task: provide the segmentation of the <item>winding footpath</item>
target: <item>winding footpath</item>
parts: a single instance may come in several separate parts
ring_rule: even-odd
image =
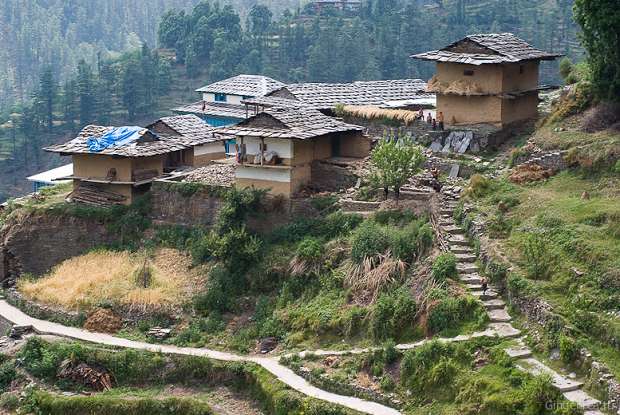
[[[155,344],[130,340],[106,334],[90,332],[86,330],[34,318],[8,303],[4,300],[0,300],[0,316],[16,326],[28,326],[39,335],[51,335],[98,344],[122,348],[135,349],[164,354],[200,356],[216,360],[234,362],[249,362],[258,364],[275,376],[286,385],[308,396],[355,410],[364,413],[374,415],[393,415],[402,414],[398,410],[381,404],[349,396],[340,395],[322,390],[314,386],[285,366],[279,363],[279,357],[267,357],[245,356],[203,348],[194,348]],[[479,337],[513,337],[518,335],[520,331],[502,324],[491,324],[486,330],[468,335],[463,335],[452,338],[438,339],[445,342],[464,341]],[[312,351],[316,355],[358,354],[366,352],[373,349],[357,349],[346,351]],[[419,346],[430,340],[423,340],[417,343],[396,345],[399,350],[408,350]],[[301,352],[306,355],[311,352]]]

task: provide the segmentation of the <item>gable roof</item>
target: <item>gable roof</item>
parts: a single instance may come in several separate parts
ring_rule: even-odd
[[[44,148],[45,151],[63,154],[82,154],[103,155],[132,158],[149,157],[187,149],[194,146],[220,140],[212,134],[213,129],[196,116],[184,115],[180,116],[164,117],[147,127],[148,140],[141,140],[119,145],[113,145],[97,152],[89,151],[88,139],[92,137],[98,138],[115,129],[111,126],[89,125],[81,130],[77,137],[65,143],[51,146]],[[153,131],[160,122],[166,125],[177,133],[157,132]]]
[[[339,104],[360,106],[364,105],[379,106],[391,101],[407,100],[417,98],[434,96],[426,92],[426,82],[420,79],[399,79],[395,80],[359,81],[348,83],[302,83],[289,85],[279,91],[274,91],[272,95],[277,95],[282,92],[291,94],[300,101],[312,108],[322,110],[333,109]]]
[[[533,47],[523,40],[510,33],[501,33],[499,34],[478,34],[470,35],[439,50],[430,51],[414,55],[411,57],[423,60],[469,64],[475,65],[492,64],[513,63],[530,60],[552,60],[562,55],[542,51]]]
[[[364,127],[345,123],[335,118],[326,116],[316,110],[303,106],[288,106],[286,107],[274,107],[268,108],[263,111],[234,126],[217,128],[215,132],[225,135],[248,136],[267,138],[298,139],[310,139],[333,133],[357,131],[363,131]]]
[[[219,81],[195,90],[198,92],[209,93],[218,93],[253,97],[264,96],[275,90],[285,86],[283,83],[268,77],[259,75],[250,75],[242,74],[237,76]]]
[[[156,129],[156,125],[160,123],[164,124],[184,138],[183,144],[190,146],[194,146],[216,141],[219,141],[213,134],[213,128],[196,115],[188,114],[190,115],[181,115],[165,117],[146,127],[150,129]]]

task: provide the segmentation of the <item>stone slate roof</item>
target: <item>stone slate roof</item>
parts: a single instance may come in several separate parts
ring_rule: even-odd
[[[400,79],[398,80],[360,81],[349,83],[304,83],[287,85],[286,89],[300,101],[315,109],[324,110],[335,108],[338,104],[363,106],[379,106],[389,101],[395,101],[434,96],[426,92],[426,82],[420,79]]]
[[[243,74],[214,83],[203,87],[196,90],[197,92],[218,93],[245,96],[250,96],[254,97],[267,95],[271,92],[284,86],[284,84],[269,77],[257,75],[247,75]]]
[[[275,107],[269,108],[235,126],[218,128],[215,132],[225,135],[244,136],[249,136],[267,138],[298,139],[311,139],[328,134],[358,131],[363,131],[364,127],[348,124],[331,117],[326,116],[316,110],[304,106],[290,107]]]
[[[213,129],[197,117],[193,116],[175,116],[163,118],[152,124],[147,129],[146,140],[141,140],[123,145],[109,147],[99,152],[91,152],[88,147],[88,137],[100,137],[116,127],[109,126],[89,125],[83,128],[76,138],[65,143],[51,146],[44,148],[45,151],[64,154],[82,154],[105,155],[130,158],[149,157],[187,149],[191,147],[209,142],[219,141],[219,138],[213,135]],[[177,135],[162,133],[155,133],[148,129],[161,121],[179,134]]]
[[[209,126],[205,121],[195,115],[181,115],[164,117],[147,127],[150,129],[156,124],[160,122],[178,133],[178,135],[183,137],[182,144],[189,146],[194,146],[216,141],[220,141],[214,136],[213,132],[214,128]]]
[[[206,103],[203,111],[203,101],[200,101],[186,106],[175,108],[171,111],[182,114],[197,114],[205,116],[210,116],[226,118],[232,118],[241,120],[246,118],[245,106],[241,105],[221,103]]]
[[[502,33],[500,34],[480,34],[470,35],[442,49],[417,54],[412,56],[414,58],[433,61],[458,63],[475,65],[490,64],[515,63],[530,60],[552,60],[562,55],[546,52],[536,49],[523,40],[510,33]]]

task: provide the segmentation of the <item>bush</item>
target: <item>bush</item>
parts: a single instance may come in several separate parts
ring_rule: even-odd
[[[469,321],[476,321],[479,323],[484,323],[488,317],[481,305],[475,298],[467,296],[456,297],[444,295],[438,300],[430,310],[428,315],[427,326],[428,330],[432,333],[439,333],[445,330],[458,328],[462,324]]]
[[[410,263],[414,262],[416,258],[428,251],[432,245],[434,236],[432,229],[425,220],[419,220],[411,223],[400,229],[396,228],[390,227],[387,232],[390,236],[388,240],[393,257]]]
[[[15,365],[13,361],[6,361],[0,364],[0,392],[6,390],[17,376],[15,368]]]
[[[452,343],[446,343],[435,340],[424,344],[417,348],[405,352],[401,364],[401,383],[415,394],[426,394],[431,392],[440,393],[449,399],[453,395],[459,373],[470,363],[471,355]]]
[[[296,253],[297,257],[303,260],[309,261],[313,261],[321,258],[323,254],[324,246],[322,242],[318,239],[309,237],[301,241],[297,248]]]
[[[528,233],[525,238],[522,244],[524,266],[528,277],[532,279],[543,280],[549,279],[551,275],[553,267],[553,256],[550,250],[549,245],[550,241],[541,233]]]
[[[383,227],[371,221],[366,221],[353,232],[352,239],[352,244],[351,257],[356,263],[361,264],[365,258],[372,258],[385,253],[390,249],[390,236]]]
[[[431,272],[431,276],[438,282],[442,282],[456,277],[458,273],[457,270],[457,263],[455,255],[451,253],[441,253],[435,260],[432,266]]]
[[[563,362],[567,364],[570,364],[575,362],[579,355],[579,348],[576,341],[572,338],[565,335],[566,334],[561,334],[559,338],[559,346],[560,356]]]
[[[279,227],[270,235],[269,239],[271,243],[297,242],[307,237],[322,238],[328,240],[347,235],[363,221],[363,216],[352,214],[346,214],[339,211],[330,214],[325,217],[313,218],[301,218],[296,220],[292,223]]]
[[[411,330],[417,314],[417,306],[411,294],[404,286],[392,292],[380,295],[372,309],[370,316],[370,328],[372,337],[376,340],[393,339],[401,339],[411,334]]]
[[[561,399],[563,399],[559,391],[553,386],[551,378],[549,375],[540,375],[527,382],[522,390],[522,395],[524,403],[523,415],[538,415],[553,414],[553,409]]]
[[[490,191],[492,182],[491,180],[484,176],[479,174],[476,174],[470,177],[470,183],[466,191],[466,195],[475,198],[480,198],[486,196],[489,191]]]

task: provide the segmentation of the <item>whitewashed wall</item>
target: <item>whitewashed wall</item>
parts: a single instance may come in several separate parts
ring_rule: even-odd
[[[261,180],[288,183],[291,181],[291,169],[282,169],[251,167],[246,167],[238,165],[236,168],[236,178],[241,179]]]
[[[293,144],[292,140],[270,138],[266,138],[265,143],[267,147],[267,151],[275,151],[279,157],[289,159],[293,158]],[[261,139],[254,137],[244,137],[244,142],[246,145],[247,154],[260,154],[260,147]],[[240,144],[240,139],[236,141]]]
[[[241,100],[242,102],[243,97],[239,95],[236,95],[228,94],[226,103],[228,104],[232,104],[241,105]],[[216,102],[215,99],[215,94],[211,93],[203,93],[203,100],[211,103]]]
[[[216,142],[212,143],[208,143],[198,146],[194,147],[194,155],[198,156],[208,154],[216,153],[220,153],[224,151],[224,146],[223,142]]]

